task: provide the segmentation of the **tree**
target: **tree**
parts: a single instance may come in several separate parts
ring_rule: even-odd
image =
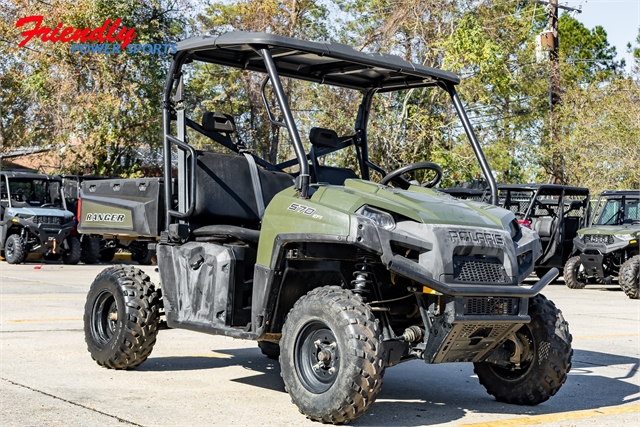
[[[585,86],[575,86],[565,92],[563,102],[559,110],[559,120],[563,125],[560,139],[556,149],[564,153],[567,183],[588,187],[596,194],[605,189],[621,189],[640,188],[640,101],[640,83],[630,78],[618,78],[618,79],[595,82]]]
[[[241,137],[271,163],[275,163],[292,154],[292,146],[282,147],[281,143],[289,140],[287,132],[269,121],[264,108],[260,90],[263,76],[248,72],[211,65],[197,65],[193,71],[193,76],[190,82],[190,104],[193,116],[197,117],[205,111],[221,111],[233,115],[239,124]],[[198,16],[199,31],[218,34],[230,31],[255,31],[271,33],[291,37],[300,37],[318,40],[327,38],[329,33],[328,11],[322,2],[310,0],[296,0],[285,2],[274,0],[240,0],[233,2],[216,2],[211,4],[204,13]],[[284,90],[292,104],[297,104],[297,100],[306,98],[298,92],[306,87],[290,79],[283,79]],[[268,102],[277,111],[274,93],[268,91]]]
[[[20,29],[15,28],[17,17],[44,15],[46,25],[54,27],[58,22],[77,28],[97,28],[108,18],[121,18],[123,26],[136,29],[136,44],[176,42],[183,32],[183,24],[176,13],[181,4],[176,0],[158,0],[153,2],[133,1],[125,3],[113,0],[78,0],[71,9],[66,1],[27,3],[17,0],[10,4],[11,12],[2,15],[3,43],[3,64],[8,72],[3,76],[3,97],[10,103],[9,126],[3,124],[3,137],[6,142],[5,129],[23,129],[25,139],[16,143],[29,143],[38,142],[66,146],[62,153],[65,171],[106,175],[139,175],[138,146],[156,147],[161,144],[161,109],[160,98],[169,56],[137,54],[85,54],[71,53],[70,45],[65,43],[44,43],[34,38],[27,46],[19,48],[18,43],[22,38]],[[21,104],[11,100],[17,92],[24,93],[27,115],[16,114]]]

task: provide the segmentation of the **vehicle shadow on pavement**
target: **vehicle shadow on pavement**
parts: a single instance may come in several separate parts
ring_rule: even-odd
[[[231,381],[281,392],[285,392],[280,375],[280,367],[278,361],[267,358],[256,345],[256,348],[217,350],[212,350],[210,355],[206,354],[199,356],[151,357],[142,365],[135,369],[141,371],[179,371],[198,370],[217,369],[235,366],[241,366],[245,369],[262,373],[262,375],[255,375],[235,379]]]
[[[353,426],[408,426],[431,425],[450,422],[460,419],[467,413],[484,413],[508,415],[547,415],[574,411],[587,410],[632,403],[640,400],[640,389],[633,379],[640,367],[640,360],[636,358],[583,350],[575,350],[572,369],[565,384],[556,395],[538,406],[523,406],[499,402],[487,393],[474,376],[472,364],[449,364],[449,371],[446,365],[420,366],[421,362],[409,362],[406,366],[414,365],[410,368],[396,373],[393,368],[387,371],[384,380],[383,389],[376,402],[363,417],[353,422]],[[620,374],[613,377],[604,377],[599,370],[604,368],[620,370]],[[462,371],[460,375],[451,376],[451,371]]]
[[[356,426],[412,426],[431,425],[456,421],[464,417],[466,413],[484,413],[508,415],[542,415],[599,408],[626,404],[640,400],[639,387],[630,380],[640,368],[640,359],[584,350],[575,350],[572,370],[567,381],[555,397],[537,406],[522,406],[498,402],[486,392],[474,376],[472,364],[448,364],[425,366],[419,361],[412,361],[387,370],[382,391],[366,414],[350,424]],[[279,392],[285,392],[278,362],[267,358],[257,348],[241,349],[212,350],[210,355],[175,357],[152,357],[135,370],[144,371],[169,371],[206,370],[237,366],[263,374],[233,379],[232,381]],[[603,368],[618,369],[620,374],[613,377],[604,377],[598,370]]]

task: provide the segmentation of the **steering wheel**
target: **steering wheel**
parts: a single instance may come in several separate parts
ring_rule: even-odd
[[[424,187],[430,188],[436,185],[441,179],[443,174],[443,170],[438,164],[430,162],[417,162],[399,168],[391,172],[382,178],[379,184],[386,185],[393,180],[398,185],[403,189],[408,189],[411,184],[405,179],[401,176],[412,171],[425,169],[435,171],[436,176],[428,182],[421,184]]]
[[[54,204],[52,203],[45,203],[39,206],[40,207],[47,207],[54,206]]]

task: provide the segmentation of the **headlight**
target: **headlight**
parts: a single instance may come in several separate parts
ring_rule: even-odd
[[[632,234],[615,234],[613,235],[616,239],[623,240],[631,240],[635,238],[636,237]]]
[[[17,218],[29,220],[33,218],[33,215],[27,214],[23,214],[19,213],[15,215]]]
[[[392,215],[379,209],[373,208],[367,205],[364,205],[359,209],[355,212],[374,221],[378,226],[382,228],[390,231],[394,229],[396,225],[395,221]]]

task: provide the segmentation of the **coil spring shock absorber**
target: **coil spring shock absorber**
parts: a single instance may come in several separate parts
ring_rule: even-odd
[[[359,249],[356,258],[356,271],[353,272],[354,279],[351,283],[353,287],[353,292],[361,296],[362,300],[366,302],[366,298],[364,294],[369,293],[368,285],[372,285],[375,278],[372,265],[377,261],[376,257],[370,254],[360,250]]]

